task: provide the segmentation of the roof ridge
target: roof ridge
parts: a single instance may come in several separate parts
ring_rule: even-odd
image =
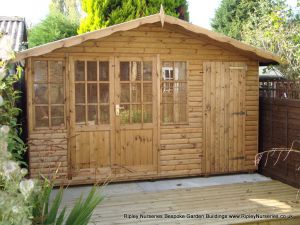
[[[0,16],[0,21],[14,21],[25,22],[25,17],[15,16]]]

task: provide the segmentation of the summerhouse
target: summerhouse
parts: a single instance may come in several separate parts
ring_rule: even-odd
[[[57,172],[58,179],[71,184],[102,182],[108,179],[114,181],[167,178],[172,177],[251,172],[255,171],[254,157],[258,150],[258,131],[259,83],[258,71],[259,65],[277,64],[280,60],[278,56],[167,15],[161,9],[160,13],[47,44],[17,53],[17,60],[25,60],[29,157],[30,174],[33,178],[39,175],[50,176]]]

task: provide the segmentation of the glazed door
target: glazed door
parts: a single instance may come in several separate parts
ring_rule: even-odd
[[[140,177],[157,173],[157,108],[157,90],[156,81],[155,77],[156,65],[154,58],[115,58],[115,117],[116,141],[115,143],[116,149],[115,155],[116,177]]]
[[[106,179],[126,179],[126,177],[134,177],[138,178],[157,173],[157,106],[157,89],[155,76],[156,66],[154,58],[119,58],[109,57],[105,58],[91,57],[75,57],[70,60],[71,64],[70,87],[70,100],[69,111],[70,115],[69,126],[70,172],[72,180],[84,181],[89,180],[94,181]]]
[[[203,84],[204,88],[203,92],[204,116],[203,120],[204,122],[204,136],[205,158],[205,170],[207,174],[231,172],[239,171],[243,170],[245,139],[245,117],[246,113],[245,108],[245,95],[246,67],[245,63],[233,62],[204,62],[203,67],[204,73]]]
[[[102,179],[106,179],[112,176],[112,149],[114,149],[114,118],[112,116],[114,113],[113,103],[114,81],[113,58],[83,57],[71,58],[70,94],[70,112],[69,135],[69,141],[71,173],[72,180],[87,181],[89,180],[94,181]]]

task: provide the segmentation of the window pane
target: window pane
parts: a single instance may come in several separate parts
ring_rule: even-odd
[[[123,81],[129,81],[129,62],[120,62],[120,80]]]
[[[121,92],[120,101],[123,103],[130,102],[130,91],[129,84],[121,84]]]
[[[53,104],[63,104],[64,102],[64,89],[62,84],[51,84],[50,86],[51,102]]]
[[[51,61],[53,60],[49,61],[50,80],[50,82],[59,83],[63,84],[63,65],[62,61]]]
[[[140,81],[141,79],[141,62],[133,62],[135,61],[131,62],[131,75],[130,80],[133,81]]]
[[[174,99],[173,94],[173,83],[163,83],[162,86],[162,103],[173,103]]]
[[[109,84],[100,84],[100,103],[108,103],[109,101]]]
[[[64,106],[51,106],[51,125],[54,126],[64,126]]]
[[[131,83],[131,102],[138,103],[136,102],[141,102],[141,84],[139,83]]]
[[[48,85],[46,84],[34,84],[34,103],[39,104],[48,104]]]
[[[88,103],[97,103],[97,84],[87,84],[87,99]]]
[[[37,82],[44,82],[44,83],[48,81],[47,74],[48,67],[47,66],[47,61],[35,61],[34,64],[34,81]]]
[[[97,81],[97,62],[95,61],[88,61],[87,64],[87,80],[90,81]]]
[[[185,104],[174,104],[174,121],[175,123],[179,123],[186,122],[187,120],[187,114],[186,109],[187,105]]]
[[[174,80],[186,80],[186,63],[184,62],[175,62],[174,65],[175,74],[174,75]]]
[[[148,81],[152,80],[152,62],[150,61],[148,62],[144,62],[143,65],[143,80]]]
[[[99,73],[100,79],[98,80],[103,81],[108,81],[109,79],[109,62],[99,62]]]
[[[144,84],[143,85],[143,102],[152,102],[152,84],[148,83]]]
[[[48,107],[46,106],[35,106],[35,123],[36,127],[48,127],[49,125],[49,120]]]
[[[109,124],[110,117],[108,116],[110,115],[109,112],[109,107],[108,105],[106,106],[100,106],[100,123],[103,124]]]
[[[170,123],[174,122],[174,105],[172,104],[162,104],[161,112],[162,116],[162,122],[165,123]]]
[[[143,112],[143,119],[144,123],[151,123],[152,121],[152,104],[146,104],[148,105],[144,105]]]
[[[141,123],[142,121],[142,113],[141,106],[140,104],[138,105],[132,105],[131,118],[132,123]]]
[[[75,108],[76,119],[76,123],[79,124],[85,124],[85,106],[77,105]]]
[[[78,103],[85,103],[85,84],[75,84],[75,102]]]
[[[163,63],[162,68],[162,80],[172,80],[174,79],[173,68],[173,62],[163,62],[162,65]]]
[[[97,106],[95,105],[88,105],[88,125],[96,125],[98,120],[97,117]]]
[[[128,105],[121,105],[121,108],[124,107],[123,109],[120,109],[120,123],[123,124],[128,124],[130,121],[130,105],[126,104]]]
[[[83,61],[75,61],[75,81],[84,81],[85,79],[85,62]]]
[[[179,83],[175,82],[173,87],[174,91],[174,102],[180,103],[184,103],[187,102],[187,84],[185,83]]]

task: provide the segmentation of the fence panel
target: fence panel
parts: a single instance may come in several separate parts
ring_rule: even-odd
[[[259,141],[259,150],[260,152],[269,150],[273,148],[290,148],[294,140],[300,140],[300,94],[299,83],[295,82],[260,82],[260,108]],[[287,183],[296,187],[300,187],[300,178],[299,180],[300,172],[299,170],[300,166],[300,152],[298,153],[290,153],[285,161],[286,152],[279,155],[279,153],[274,154],[264,155],[259,165],[259,171],[263,174]],[[300,149],[300,145],[296,142],[294,149]]]

